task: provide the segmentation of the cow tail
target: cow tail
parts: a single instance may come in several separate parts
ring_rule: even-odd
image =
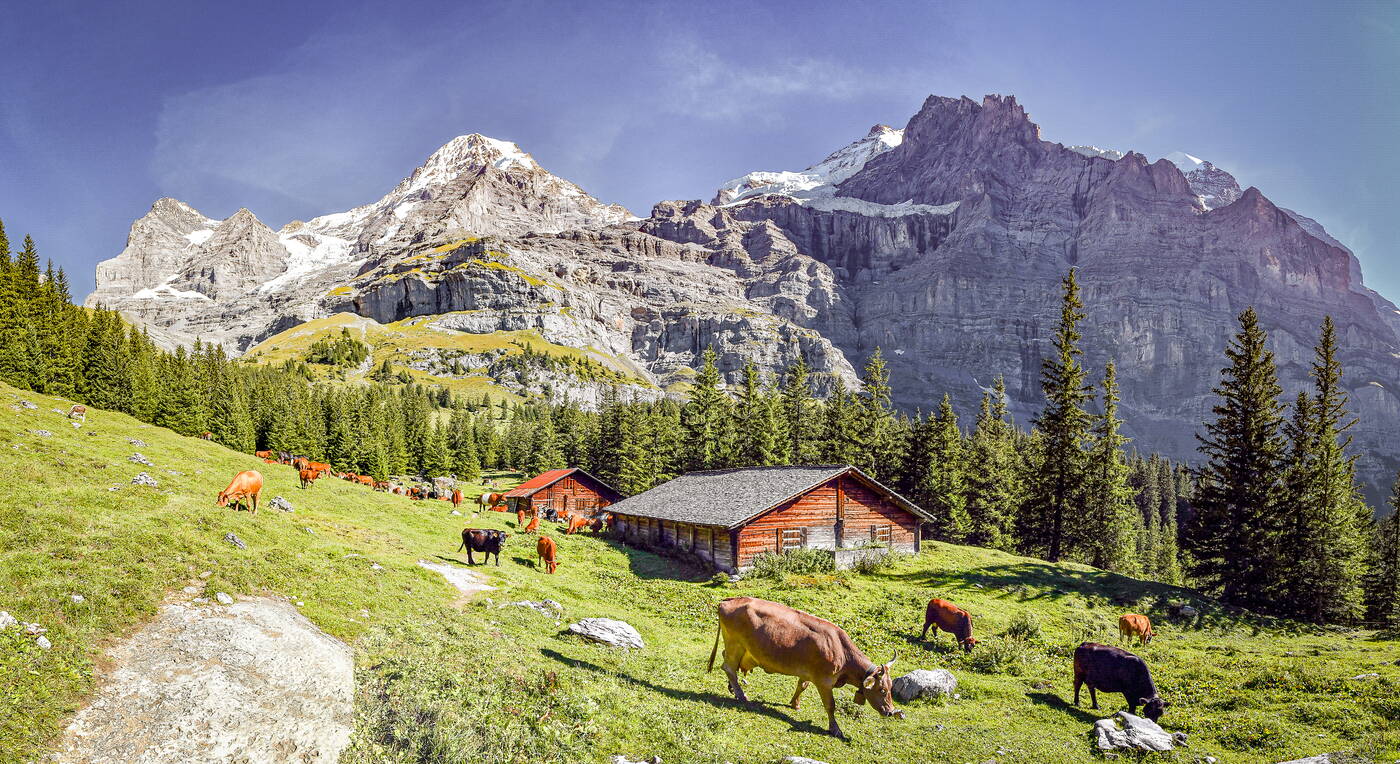
[[[457,552],[461,552],[462,550],[466,548],[467,543],[466,540],[466,536],[464,532],[462,539],[462,542]]]
[[[717,622],[716,636],[714,642],[707,667],[707,672],[712,671],[722,630],[722,622]]]

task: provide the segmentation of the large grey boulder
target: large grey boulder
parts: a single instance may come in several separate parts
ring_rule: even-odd
[[[275,496],[268,504],[273,508],[285,512],[293,512],[294,510],[290,502],[281,496]]]
[[[606,618],[587,618],[569,626],[569,631],[586,639],[618,647],[637,649],[644,648],[644,642],[635,628],[623,621]]]
[[[914,699],[923,697],[952,696],[957,687],[957,680],[951,672],[945,669],[918,669],[895,679],[892,684],[892,693],[895,699],[901,702],[908,702]]]
[[[1120,710],[1114,716],[1098,720],[1091,731],[1100,750],[1107,751],[1130,750],[1162,752],[1172,750],[1177,741],[1172,734],[1167,732],[1153,721]]]

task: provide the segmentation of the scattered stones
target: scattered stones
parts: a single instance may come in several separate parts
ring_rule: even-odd
[[[51,413],[59,414],[63,416],[65,412],[58,408],[54,408],[50,409]]]
[[[131,445],[138,447],[146,447],[147,444],[143,440],[130,438],[126,441]]]
[[[233,533],[231,532],[226,534],[223,538],[224,541],[233,545],[240,549],[247,549],[246,543]]]
[[[228,594],[224,592],[218,592],[215,594],[215,598],[221,605],[232,605],[234,602],[233,598]]]
[[[0,630],[6,629],[19,623],[16,618],[6,611],[0,611]]]
[[[40,649],[47,650],[52,649],[52,643],[46,636],[41,635],[36,638],[35,643]]]
[[[1377,679],[1380,677],[1380,673],[1365,673],[1351,677],[1354,680],[1360,680]]]
[[[634,761],[622,755],[614,755],[611,760],[611,764],[662,764],[662,759],[659,755],[654,756],[649,759],[638,760]]]
[[[451,510],[450,515],[455,516],[461,516],[461,512],[455,509]]]
[[[306,533],[310,535],[314,535],[315,534],[314,530],[308,527],[302,527],[302,530]]]
[[[77,604],[81,604],[85,602],[85,597],[80,594],[71,594],[70,599],[73,603]]]
[[[18,401],[18,406],[23,409],[34,410],[38,408],[38,406],[30,401],[22,399]]]
[[[204,579],[209,579],[212,575],[212,571],[206,570],[199,574],[199,578]]]
[[[36,623],[23,623],[25,635],[36,636],[46,633],[47,629]]]
[[[1133,750],[1162,752],[1172,750],[1177,742],[1172,735],[1150,720],[1120,710],[1114,716],[1098,720],[1090,733],[1096,738],[1096,744],[1101,751]]]
[[[41,429],[31,431],[37,436],[42,437],[50,437],[54,434],[47,430]]]
[[[275,496],[269,504],[274,508],[284,512],[293,512],[294,510],[290,502],[281,496]]]
[[[71,423],[73,428],[76,429],[81,429],[83,423],[75,421]]]
[[[146,472],[142,471],[132,478],[131,483],[137,485],[152,487],[158,487],[158,482]]]
[[[189,595],[197,594],[201,591],[201,587],[192,585],[190,586],[183,587],[182,592],[185,594],[191,594]]]
[[[827,764],[821,761],[799,756],[789,756],[783,759],[784,764]]]
[[[120,491],[121,486],[117,485],[112,485],[114,486],[110,486],[107,490],[110,492]]]
[[[894,679],[892,686],[892,694],[898,701],[905,702],[922,697],[952,696],[957,687],[957,680],[951,672],[945,669],[937,669],[931,670],[919,669]]]
[[[375,571],[379,571],[384,570],[383,566],[376,562],[372,562],[370,569]]]
[[[637,649],[644,648],[643,640],[635,628],[623,621],[606,618],[586,618],[569,626],[569,631],[587,639],[618,647]]]
[[[523,600],[504,603],[499,607],[505,607],[509,606],[529,608],[547,617],[554,618],[561,614],[563,610],[562,604],[553,600],[534,601]]]
[[[1316,756],[1279,763],[1281,764],[1331,764],[1333,755],[1329,753]]]
[[[145,466],[154,466],[150,460],[139,452],[137,452],[128,457],[129,462],[141,464]]]
[[[191,600],[192,603],[201,605],[205,604],[209,604],[211,600],[206,597],[198,597]]]

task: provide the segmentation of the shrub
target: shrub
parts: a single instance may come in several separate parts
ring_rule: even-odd
[[[862,575],[870,575],[883,572],[891,569],[897,565],[905,555],[894,551],[890,551],[882,555],[868,555],[857,558],[851,566],[851,570]]]
[[[753,578],[765,578],[780,579],[785,575],[793,574],[800,575],[811,575],[835,572],[835,560],[832,551],[819,549],[800,549],[781,554],[764,552],[754,558],[752,568],[748,575]]]
[[[1043,630],[1040,618],[1032,611],[1024,610],[1017,613],[1003,632],[1001,636],[1030,641],[1040,640],[1043,636]]]
[[[1025,640],[1016,638],[995,638],[981,641],[972,652],[966,656],[965,663],[970,669],[983,673],[1000,673],[1016,676],[1023,675],[1038,656],[1038,650]]]

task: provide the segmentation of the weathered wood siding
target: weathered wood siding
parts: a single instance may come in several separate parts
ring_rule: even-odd
[[[611,503],[610,499],[589,481],[574,474],[565,477],[546,487],[535,492],[530,498],[530,508],[542,511],[548,507],[580,511],[586,514],[607,506]]]
[[[918,518],[893,501],[877,493],[855,478],[842,476],[822,484],[749,522],[739,532],[738,568],[748,568],[759,553],[783,551],[785,537],[789,545],[797,535],[799,547],[829,549],[859,546],[877,539],[872,530],[883,540],[887,536],[892,549],[908,552],[917,551]]]

